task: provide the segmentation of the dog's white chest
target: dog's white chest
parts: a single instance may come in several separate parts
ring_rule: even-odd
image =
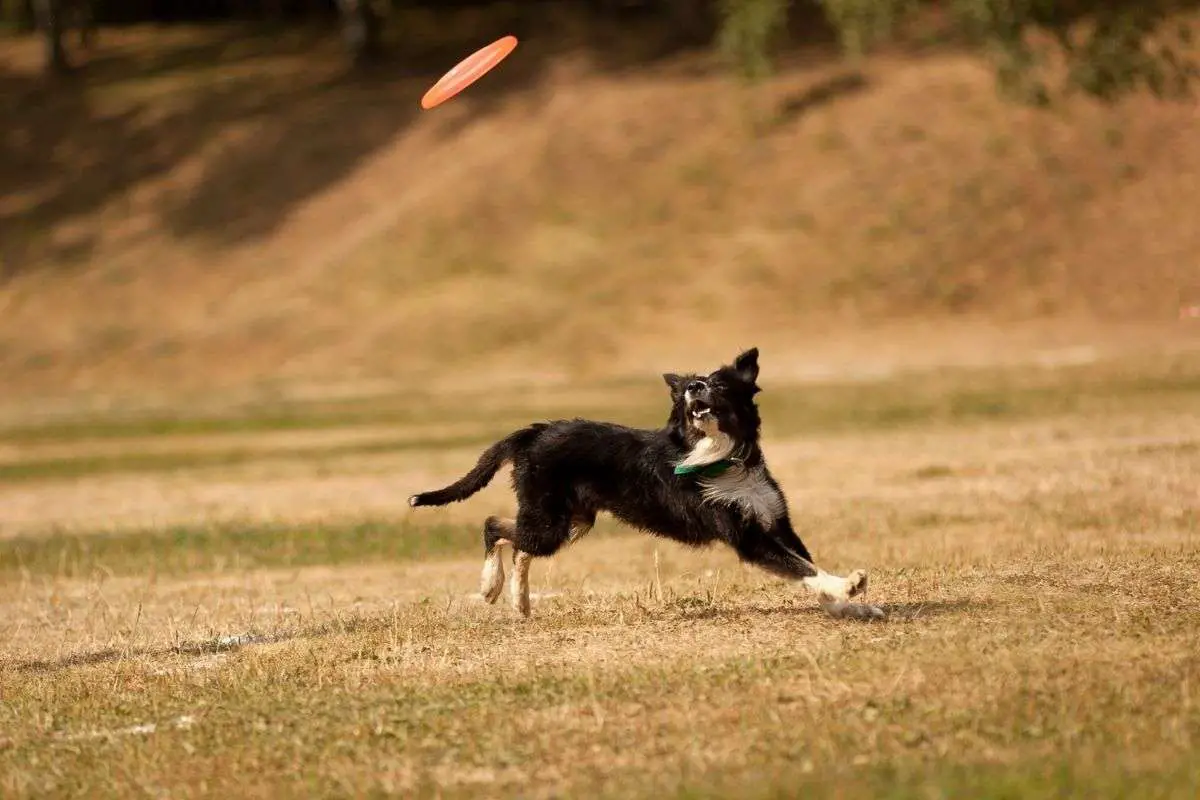
[[[699,480],[703,497],[709,501],[734,505],[741,508],[743,512],[759,521],[764,527],[769,527],[783,515],[785,510],[784,499],[777,489],[768,482],[761,467],[749,470],[739,465],[718,476]]]

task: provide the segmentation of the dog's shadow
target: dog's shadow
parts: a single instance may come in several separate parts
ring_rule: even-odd
[[[712,607],[687,609],[682,611],[681,616],[690,620],[711,619],[736,619],[751,616],[776,616],[784,614],[800,614],[827,617],[833,619],[867,623],[882,623],[902,621],[912,621],[942,616],[960,615],[992,607],[991,601],[959,599],[955,600],[936,600],[920,602],[886,603],[877,604],[865,602],[861,605],[872,605],[884,611],[882,618],[855,614],[832,616],[818,605],[805,605],[801,607],[791,603],[772,606]]]
[[[878,607],[882,609],[885,615],[884,620],[912,620],[942,616],[959,615],[989,608],[993,605],[990,601],[963,599],[955,600],[939,600],[933,601],[880,604]]]
[[[786,98],[779,107],[777,121],[779,125],[789,123],[811,111],[833,102],[841,98],[859,93],[868,88],[869,82],[865,75],[857,70],[834,75],[819,82],[800,93]]]

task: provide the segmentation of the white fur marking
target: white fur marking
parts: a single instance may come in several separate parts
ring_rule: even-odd
[[[761,466],[749,469],[738,463],[720,475],[700,480],[702,495],[707,501],[728,503],[739,506],[749,515],[755,518],[765,527],[770,527],[785,513],[785,502],[779,491],[766,480],[765,472]]]
[[[694,467],[708,465],[729,457],[733,452],[735,445],[731,437],[719,429],[716,419],[710,413],[693,419],[693,425],[706,434],[700,439],[686,457],[677,463],[677,466]]]
[[[505,577],[502,561],[502,547],[496,546],[486,557],[481,574],[480,593],[487,602],[492,603],[498,598],[503,589]]]
[[[831,601],[845,601],[849,599],[852,586],[850,580],[820,570],[816,576],[803,578],[801,582],[821,599],[827,599]]]
[[[786,506],[782,495],[766,479],[765,471],[760,467],[749,469],[738,463],[719,476],[699,480],[704,500],[736,505],[767,528],[784,514]],[[693,419],[693,425],[706,434],[678,465],[683,466],[706,466],[730,457],[735,449],[735,441],[720,429],[716,419],[710,412]]]

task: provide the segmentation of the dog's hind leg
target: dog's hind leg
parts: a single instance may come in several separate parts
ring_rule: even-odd
[[[530,553],[514,549],[514,557],[513,572],[510,579],[510,602],[513,608],[526,618],[530,617],[531,609],[529,587],[529,569],[532,558]]]
[[[511,545],[515,524],[513,520],[490,516],[485,522],[483,535],[485,558],[481,574],[480,593],[488,603],[494,603],[499,597],[503,590],[505,578],[502,556],[503,546]]]
[[[511,537],[514,549],[513,572],[509,581],[510,603],[524,617],[530,616],[529,579],[529,569],[532,558],[553,556],[571,538],[573,518],[570,512],[558,513],[537,505],[525,505],[520,509]],[[576,528],[580,536],[584,533],[584,529]]]

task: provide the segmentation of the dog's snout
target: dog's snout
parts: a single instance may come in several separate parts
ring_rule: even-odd
[[[697,380],[695,380],[688,383],[686,387],[686,391],[693,394],[698,394],[702,392],[707,388],[704,382]]]

